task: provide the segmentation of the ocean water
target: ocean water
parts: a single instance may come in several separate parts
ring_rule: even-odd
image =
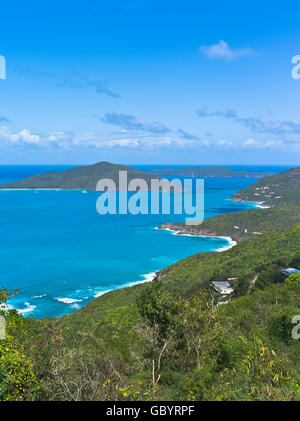
[[[104,292],[150,279],[153,273],[183,258],[199,252],[218,251],[230,244],[227,239],[183,236],[177,236],[167,231],[159,231],[154,228],[166,222],[183,221],[185,216],[163,215],[99,215],[96,211],[96,201],[100,193],[91,191],[83,195],[81,191],[40,191],[20,190],[0,191],[0,285],[9,289],[19,289],[20,293],[8,303],[25,315],[37,318],[46,317],[56,317],[73,312]],[[257,181],[251,178],[210,178],[205,180],[205,218],[222,213],[238,211],[255,206],[225,200],[239,190]],[[68,169],[72,166],[51,166],[0,166],[0,183],[17,180],[38,173]],[[288,167],[263,167],[279,173]],[[134,166],[147,171],[157,166]],[[262,170],[261,167],[237,167],[243,169]]]

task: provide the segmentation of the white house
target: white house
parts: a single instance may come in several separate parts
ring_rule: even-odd
[[[219,294],[224,295],[228,295],[232,293],[233,291],[233,290],[230,285],[227,281],[223,281],[225,282],[212,282],[212,284],[214,288]]]

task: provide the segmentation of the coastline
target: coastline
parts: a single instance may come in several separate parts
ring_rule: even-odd
[[[155,230],[162,230],[170,232],[171,235],[179,235],[192,237],[215,238],[225,239],[229,244],[225,246],[212,251],[218,253],[231,249],[238,243],[229,236],[213,236],[194,234],[185,233],[179,230],[173,230],[169,228],[164,228],[154,227]],[[116,290],[130,287],[153,281],[159,274],[164,268],[150,273],[139,275],[145,279],[143,280],[130,282],[122,286],[116,288],[98,292],[94,295],[94,299],[98,298],[109,292]]]
[[[142,280],[130,282],[121,286],[119,286],[116,288],[111,289],[97,292],[94,296],[94,300],[95,299],[101,296],[102,296],[107,293],[113,291],[120,289],[126,288],[153,281],[157,276],[160,271],[160,270],[157,271],[145,274],[139,275],[142,277],[144,277],[144,279]]]
[[[140,275],[140,277],[144,279],[131,282],[118,286],[118,287],[96,292],[93,297],[89,302],[94,300],[108,293],[119,289],[128,288],[145,283],[152,282],[159,274],[164,268],[162,268],[156,271]],[[154,227],[155,230],[162,230],[170,232],[171,235],[179,235],[193,237],[193,236],[207,238],[216,238],[225,239],[229,243],[225,246],[212,251],[213,253],[215,252],[219,253],[230,249],[238,243],[229,236],[213,236],[194,234],[185,233],[179,230],[173,230],[169,228],[164,228]],[[78,299],[67,297],[54,297],[54,299],[58,301],[67,305],[71,305],[74,310],[77,311],[84,307],[88,302],[81,306],[78,303],[83,301],[85,299],[77,298]],[[27,301],[23,304],[27,307],[23,308],[16,308],[8,303],[6,305],[8,309],[15,309],[18,313],[29,317],[33,315],[34,310],[37,306]],[[75,311],[69,312],[67,315],[71,314]],[[40,296],[35,296],[31,298],[42,297]],[[58,318],[62,316],[60,316],[53,317]]]
[[[75,298],[66,297],[62,296],[54,297],[52,298],[73,308],[66,314],[72,314],[73,312],[82,308],[89,302],[93,301],[94,299],[98,298],[107,293],[118,289],[129,288],[144,283],[153,281],[164,268],[157,270],[157,271],[139,275],[140,279],[135,281],[104,290],[100,291],[96,289],[90,296],[88,301],[85,301],[85,296],[82,300],[81,297]],[[195,237],[222,239],[227,241],[227,244],[223,246],[212,250],[213,253],[219,253],[230,249],[238,243],[232,237],[228,236],[199,234],[191,232],[186,232],[183,230],[174,229],[166,227],[167,228],[154,227],[155,230],[159,229],[162,230],[169,231],[171,235],[180,235],[190,237],[197,236]],[[26,302],[22,304],[23,308],[15,308],[18,312],[19,313],[27,316],[34,315],[34,311],[37,306],[26,300]],[[56,191],[65,189],[52,188],[54,189],[1,189],[4,190],[28,190],[32,191],[37,190],[49,190]],[[261,202],[245,202],[250,204],[254,207],[264,208]],[[53,317],[57,318],[62,317],[59,315]],[[74,188],[68,191],[75,191]],[[78,189],[77,191],[82,191]]]
[[[156,231],[157,230],[167,231],[171,233],[171,235],[177,235],[193,237],[212,238],[218,238],[227,240],[229,244],[228,245],[221,248],[219,248],[213,251],[214,252],[220,252],[228,250],[235,246],[238,243],[229,236],[225,236],[205,235],[201,234],[185,233],[184,231],[178,230],[174,230],[170,228],[165,228],[155,227]]]
[[[232,201],[238,203],[252,204],[255,207],[253,208],[268,209],[272,207],[273,206],[270,206],[263,203],[265,202],[252,202],[241,200],[234,199],[232,198],[229,198],[224,200],[227,200]]]
[[[258,202],[253,202],[251,203],[256,203],[255,206],[256,208],[265,209],[270,209],[272,206],[265,205],[261,204]]]
[[[77,303],[83,302],[85,298],[56,297],[53,297],[53,299],[67,305],[70,305],[74,310],[79,310],[92,301],[107,293],[120,289],[126,288],[152,281],[156,278],[160,271],[161,270],[157,270],[157,271],[145,274],[139,275],[144,279],[127,283],[118,287],[96,292],[93,296],[93,298],[87,302],[82,306]],[[18,314],[25,316],[32,316],[35,309],[37,305],[32,304],[28,301],[24,301],[24,308],[18,308],[8,303],[5,304],[4,309],[7,310],[16,310]],[[30,298],[40,298],[45,296],[46,294],[37,296],[33,296]],[[60,315],[58,316],[52,316],[55,318],[63,317]],[[74,311],[73,311],[65,315],[71,315]],[[47,317],[45,315],[42,319]]]

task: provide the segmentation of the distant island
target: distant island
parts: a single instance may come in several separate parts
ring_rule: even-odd
[[[118,190],[119,171],[127,171],[128,182],[136,178],[142,179],[147,182],[148,186],[150,187],[151,180],[157,179],[161,179],[161,176],[176,176],[199,177],[250,177],[257,178],[274,173],[259,173],[244,171],[235,171],[225,168],[216,166],[202,167],[195,167],[176,169],[167,168],[163,169],[154,169],[149,172],[145,172],[131,168],[132,167],[102,161],[96,164],[76,167],[65,171],[34,175],[27,178],[4,184],[0,184],[0,189],[54,189],[77,190],[96,190],[96,185],[99,180],[103,178],[107,178],[111,179],[115,182]]]
[[[274,172],[262,172],[240,171],[235,171],[224,167],[216,166],[196,166],[192,167],[187,167],[175,169],[174,168],[170,168],[154,169],[149,172],[150,174],[162,176],[175,176],[198,177],[245,177],[260,178],[274,175]]]
[[[52,172],[44,174],[37,174],[21,180],[0,185],[0,189],[54,189],[77,190],[96,190],[96,185],[99,180],[103,178],[107,178],[111,179],[115,182],[118,190],[119,171],[127,171],[128,182],[136,178],[145,180],[149,186],[152,179],[160,179],[160,177],[143,172],[124,165],[118,165],[103,161],[93,165],[76,167],[66,171],[58,172]]]
[[[271,206],[286,205],[300,205],[300,167],[291,169],[269,177],[265,177],[246,188],[238,192],[231,197],[230,200],[241,202],[255,202],[260,203],[263,205]]]

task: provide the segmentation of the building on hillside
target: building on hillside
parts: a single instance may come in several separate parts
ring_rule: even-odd
[[[223,282],[212,282],[212,285],[217,292],[222,295],[228,295],[232,293],[233,291],[233,290],[230,285],[229,282],[225,281]]]
[[[300,270],[299,270],[295,268],[288,268],[286,269],[282,269],[281,272],[283,275],[288,276],[289,276],[294,273],[300,273]]]

